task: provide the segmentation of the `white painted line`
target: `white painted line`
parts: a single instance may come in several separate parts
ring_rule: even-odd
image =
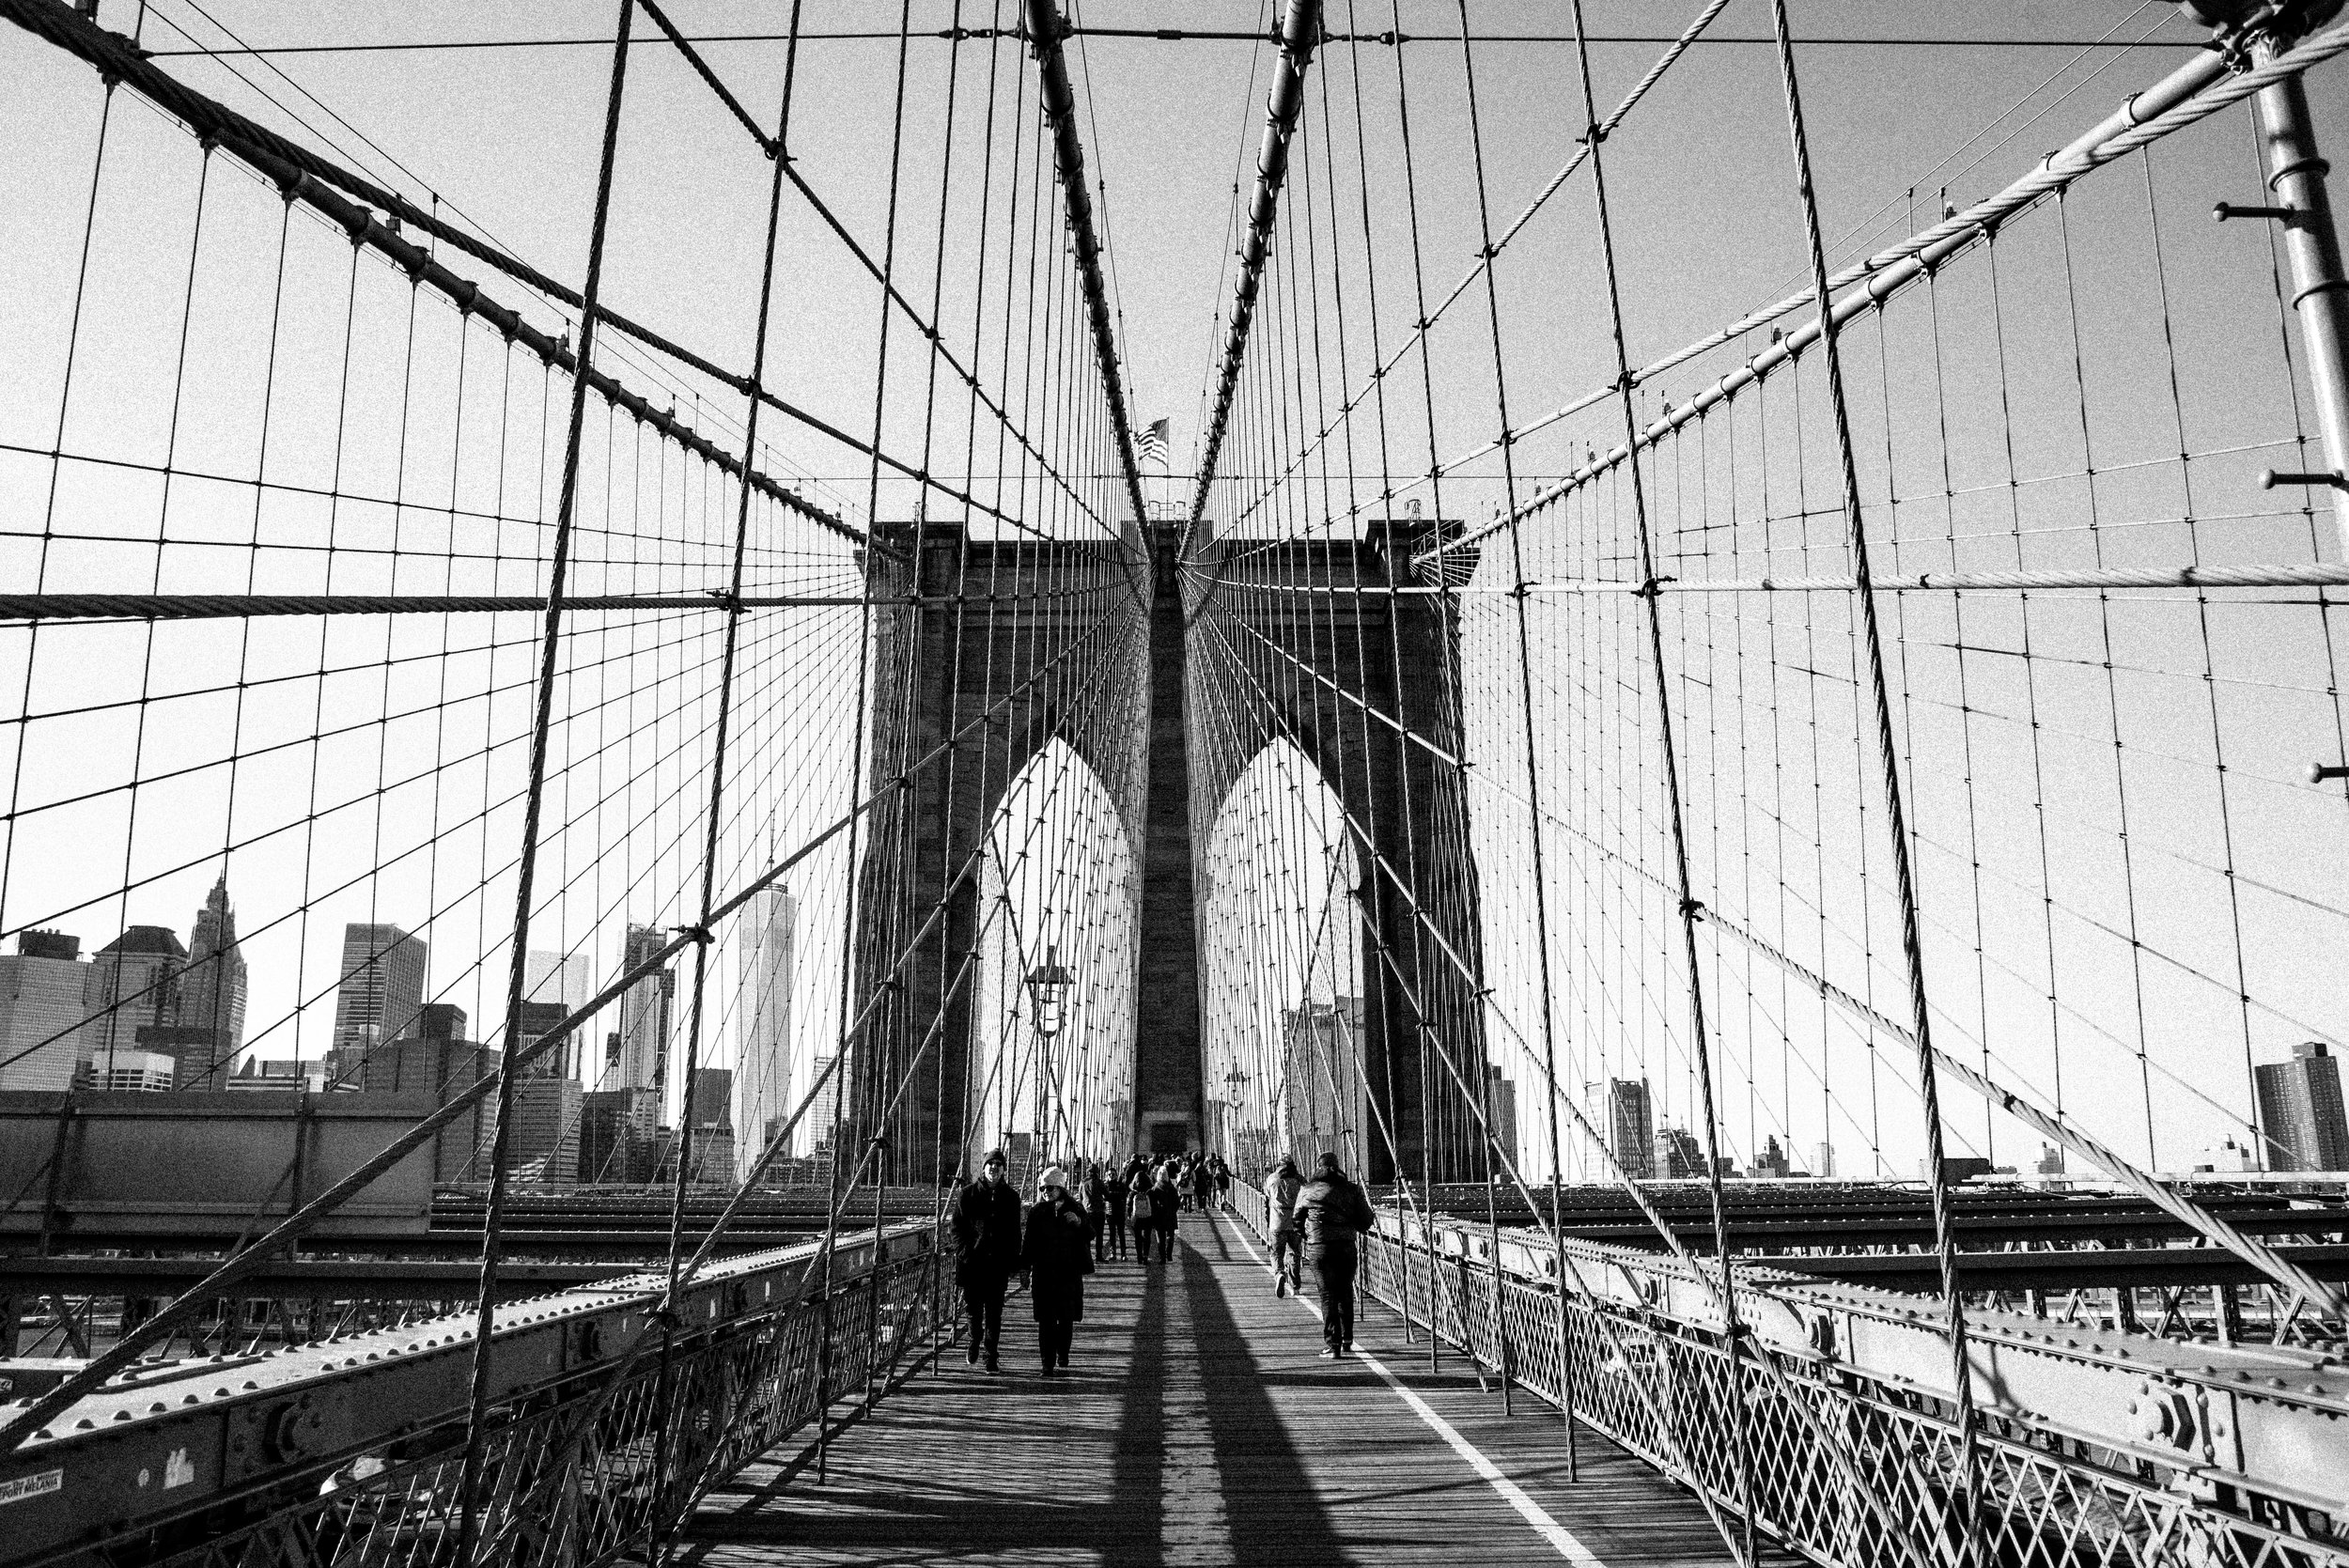
[[[1605,1560],[1563,1527],[1376,1357],[1358,1347],[1350,1353],[1369,1367],[1439,1436],[1509,1503],[1565,1560],[1586,1568],[1608,1568]],[[1244,1224],[1236,1222],[1232,1229],[1260,1266],[1266,1262],[1250,1238]],[[1322,1315],[1317,1306],[1299,1294],[1289,1297],[1319,1319]],[[1221,1217],[1210,1217],[1221,1229]]]

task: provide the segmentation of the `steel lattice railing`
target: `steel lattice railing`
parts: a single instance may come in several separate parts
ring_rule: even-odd
[[[1826,1347],[1805,1358],[1751,1340],[1735,1376],[1721,1333],[1666,1309],[1668,1261],[1617,1249],[1575,1248],[1576,1253],[1622,1253],[1611,1265],[1649,1306],[1567,1290],[1563,1309],[1556,1284],[1493,1263],[1480,1236],[1439,1220],[1426,1231],[1390,1217],[1362,1243],[1361,1291],[1555,1407],[1571,1396],[1572,1417],[1703,1496],[1727,1518],[1742,1514],[1741,1447],[1759,1531],[1818,1562],[1844,1565],[1937,1564],[1949,1560],[1957,1522],[1949,1515],[1959,1438],[1946,1402],[1872,1374]],[[1977,1442],[1978,1534],[1994,1562],[2017,1568],[2313,1568],[2349,1564],[2349,1549],[2322,1513],[2221,1483],[2192,1468],[2169,1469],[2023,1421],[1988,1413]],[[1262,1234],[1270,1228],[1264,1194],[1235,1183],[1233,1208]]]
[[[517,1406],[488,1440],[475,1563],[510,1568],[583,1568],[627,1560],[667,1539],[709,1489],[802,1428],[840,1398],[857,1399],[908,1364],[909,1354],[954,1338],[957,1324],[936,1269],[938,1252],[926,1247],[764,1313],[746,1313],[709,1334],[683,1338],[669,1358],[646,1353],[615,1389],[602,1376],[577,1377]],[[254,1506],[267,1514],[223,1530],[217,1514],[49,1560],[154,1561],[182,1568],[416,1568],[449,1562],[457,1547],[463,1434],[461,1419],[402,1442],[398,1462],[342,1460],[329,1474],[282,1475]],[[297,1484],[317,1494],[290,1507],[281,1502]]]

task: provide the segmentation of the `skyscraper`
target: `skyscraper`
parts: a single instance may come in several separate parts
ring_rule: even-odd
[[[2254,1067],[2259,1113],[2269,1144],[2270,1169],[2280,1171],[2349,1171],[2349,1115],[2345,1115],[2339,1063],[2323,1042],[2295,1044],[2291,1060]]]
[[[1834,1153],[1831,1143],[1826,1141],[1822,1141],[1815,1145],[1812,1171],[1814,1176],[1822,1178],[1833,1177],[1836,1173]]]
[[[605,1090],[647,1090],[653,1093],[656,1117],[664,1097],[667,1050],[672,1023],[676,980],[675,968],[665,965],[630,987],[621,999],[616,1075],[597,1086]],[[664,944],[663,934],[657,928],[630,924],[624,945],[623,972],[633,970],[659,952]]]
[[[1243,1166],[1260,1170],[1282,1153],[1291,1154],[1309,1169],[1321,1153],[1335,1153],[1348,1169],[1360,1169],[1372,1133],[1361,1064],[1365,1029],[1363,998],[1340,995],[1328,1003],[1307,1000],[1299,1008],[1283,1011],[1282,1079],[1276,1126],[1266,1129],[1239,1128],[1234,1149]]]
[[[1501,1066],[1488,1064],[1488,1087],[1486,1112],[1494,1141],[1509,1165],[1520,1165],[1517,1137],[1517,1090],[1514,1081],[1503,1076]],[[1497,1159],[1493,1168],[1495,1174],[1506,1179],[1506,1170]]]
[[[176,1027],[179,1022],[181,975],[188,956],[176,933],[163,926],[133,925],[98,953],[86,972],[84,1002],[89,1048],[88,1059],[101,1079],[112,1069],[114,1054],[138,1049],[138,1032],[143,1027]]]
[[[1610,1154],[1626,1174],[1639,1179],[1657,1175],[1655,1151],[1657,1147],[1651,1091],[1645,1079],[1638,1080],[1610,1079],[1609,1085],[1609,1130]]]
[[[178,1022],[180,1032],[167,1046],[176,1060],[175,1087],[181,1089],[219,1089],[244,1040],[248,970],[239,946],[234,911],[228,899],[224,870],[197,914],[190,939],[190,955],[182,981]]]
[[[809,1148],[819,1152],[831,1146],[840,1089],[836,1074],[811,1104],[795,1131],[808,1135]],[[833,1064],[832,1054],[812,1058],[791,1096],[792,1106],[808,1094],[813,1084]],[[787,1107],[761,1127],[762,1140],[770,1142],[780,1134],[782,1121],[788,1113]]]
[[[738,1064],[742,1100],[741,1126],[753,1136],[761,1135],[770,1120],[788,1113],[790,1019],[797,901],[780,885],[756,893],[744,909],[738,953],[738,995],[735,1011],[739,1034]],[[756,1158],[763,1145],[745,1138],[741,1153],[744,1167]]]
[[[467,1017],[462,1009],[450,1004],[430,1004],[418,1007],[408,1035],[368,1047],[358,1075],[344,1082],[375,1094],[392,1093],[428,1097],[435,1110],[467,1091],[497,1067],[498,1053],[466,1040]],[[435,1180],[466,1180],[487,1168],[479,1157],[494,1122],[494,1100],[470,1108],[434,1136],[432,1161]]]
[[[84,1022],[90,966],[79,959],[80,939],[53,930],[28,930],[18,933],[16,955],[0,958],[0,1089],[52,1092],[70,1089],[91,1062],[90,1032]]]
[[[532,950],[525,955],[521,1046],[526,1047],[570,1012],[585,1004],[594,996],[589,955]],[[579,1078],[586,1061],[583,1043],[592,1037],[583,1029],[562,1047],[552,1050],[529,1068],[535,1074],[563,1078]]]
[[[347,924],[339,968],[333,1045],[337,1056],[337,1077],[356,1082],[362,1075],[356,1064],[378,1046],[414,1033],[425,992],[428,944],[395,924]]]

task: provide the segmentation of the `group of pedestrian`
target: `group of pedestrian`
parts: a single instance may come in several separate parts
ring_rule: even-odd
[[[1095,1271],[1096,1222],[1086,1204],[1071,1193],[1066,1172],[1055,1164],[1039,1174],[1036,1201],[1024,1206],[1008,1178],[1008,1159],[997,1149],[984,1158],[981,1178],[957,1194],[951,1221],[957,1254],[957,1281],[970,1324],[969,1363],[998,1372],[1004,1296],[1015,1274],[1024,1279],[1036,1324],[1044,1376],[1067,1368],[1075,1325],[1083,1316],[1083,1277]]]
[[[1353,1347],[1355,1280],[1359,1263],[1359,1236],[1375,1226],[1375,1214],[1363,1189],[1345,1174],[1335,1153],[1321,1154],[1314,1180],[1305,1180],[1293,1158],[1284,1155],[1267,1176],[1266,1188],[1273,1228],[1275,1295],[1302,1294],[1302,1266],[1313,1266],[1319,1285],[1324,1332],[1323,1358],[1335,1358]]]
[[[1083,1318],[1083,1279],[1112,1258],[1136,1260],[1171,1262],[1178,1214],[1192,1208],[1204,1213],[1227,1206],[1232,1172],[1220,1155],[1188,1153],[1156,1159],[1135,1154],[1122,1167],[1080,1160],[1077,1181],[1059,1164],[1040,1172],[1034,1202],[1023,1204],[1003,1150],[986,1155],[980,1178],[957,1191],[951,1211],[957,1286],[970,1325],[967,1362],[998,1372],[1004,1299],[1013,1278],[1023,1279],[1038,1330],[1038,1350],[1045,1377],[1068,1368],[1076,1323]],[[1311,1265],[1320,1284],[1326,1358],[1351,1350],[1358,1236],[1375,1222],[1363,1189],[1345,1175],[1334,1155],[1324,1154],[1314,1180],[1306,1181],[1293,1159],[1284,1157],[1266,1178],[1273,1220],[1276,1294],[1302,1293],[1302,1267]]]

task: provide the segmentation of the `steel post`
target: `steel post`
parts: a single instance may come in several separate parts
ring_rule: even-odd
[[[2308,98],[2301,79],[2295,75],[2267,85],[2252,101],[2265,182],[2275,206],[2284,210],[2282,248],[2289,272],[2290,296],[2310,387],[2330,487],[2337,543],[2349,554],[2349,285],[2326,179],[2329,165],[2317,151]],[[2265,64],[2294,40],[2270,36],[2255,40],[2250,52],[2254,63]]]

